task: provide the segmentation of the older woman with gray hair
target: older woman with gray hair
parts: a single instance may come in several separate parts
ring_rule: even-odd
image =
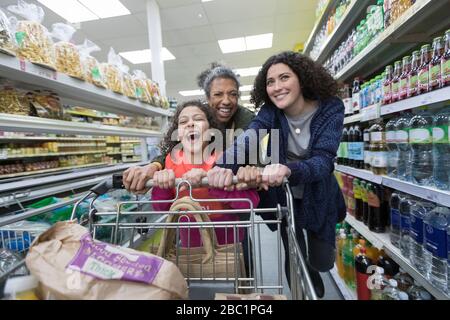
[[[240,83],[237,75],[228,67],[215,63],[213,63],[209,69],[201,73],[198,77],[198,84],[205,92],[207,102],[211,108],[215,109],[218,122],[222,124],[227,133],[227,139],[235,138],[234,131],[240,129],[245,130],[248,126],[255,116],[252,112],[245,108],[237,104],[240,96]],[[146,182],[151,180],[156,172],[164,168],[165,159],[167,155],[164,154],[152,160],[150,164],[140,167],[132,167],[124,172],[123,179],[126,189],[134,193],[141,194],[148,191],[145,187]]]

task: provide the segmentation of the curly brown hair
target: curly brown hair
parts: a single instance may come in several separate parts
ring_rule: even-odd
[[[268,71],[272,65],[281,63],[290,67],[297,76],[299,80],[304,98],[308,100],[324,100],[338,95],[338,84],[328,72],[325,68],[308,57],[302,54],[291,51],[285,51],[269,58],[264,64],[261,70],[257,76],[254,83],[254,89],[251,93],[251,101],[256,107],[260,107],[265,103],[269,103],[270,99],[266,91],[267,75]]]
[[[200,109],[206,116],[210,129],[215,129],[219,130],[223,133],[223,126],[216,121],[215,109],[211,108],[208,104],[203,102],[200,100],[190,100],[192,101],[187,101],[178,106],[173,119],[170,127],[167,133],[164,138],[160,144],[160,148],[163,155],[169,154],[179,143],[178,141],[174,141],[172,138],[173,133],[178,129],[178,124],[180,115],[183,110],[187,107],[196,107]]]

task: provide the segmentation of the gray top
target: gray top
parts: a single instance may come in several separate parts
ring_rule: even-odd
[[[310,127],[312,119],[316,112],[317,112],[318,108],[314,108],[311,112],[306,113],[299,116],[293,117],[286,115],[286,118],[289,124],[290,132],[288,139],[288,148],[287,159],[288,163],[297,162],[305,159],[307,155],[311,136]],[[304,183],[296,186],[292,187],[293,196],[297,199],[302,199],[304,191]]]

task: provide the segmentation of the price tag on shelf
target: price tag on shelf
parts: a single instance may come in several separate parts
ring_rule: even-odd
[[[362,121],[364,122],[374,120],[380,118],[381,114],[380,109],[380,104],[376,104],[362,109]]]
[[[58,80],[58,73],[55,71],[42,67],[28,63],[24,60],[20,60],[20,67],[21,71],[30,73],[52,80]]]

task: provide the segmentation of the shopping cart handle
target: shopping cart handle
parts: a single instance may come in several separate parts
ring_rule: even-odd
[[[209,185],[208,177],[207,179],[206,177],[202,179],[201,184],[200,186],[204,187],[208,187]],[[176,186],[183,182],[186,182],[186,180],[179,178],[178,177],[175,181],[175,186]],[[155,185],[154,184],[153,180],[149,180],[146,185],[147,188],[151,188]],[[239,183],[238,179],[235,175],[233,178],[232,184],[235,185]]]

